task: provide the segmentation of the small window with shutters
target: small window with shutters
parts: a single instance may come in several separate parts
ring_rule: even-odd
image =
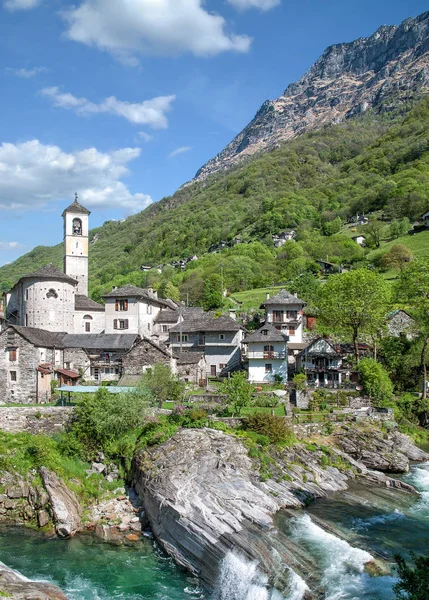
[[[113,327],[114,329],[118,329],[118,320],[116,319],[114,319],[113,323]]]
[[[116,299],[115,302],[115,308],[116,312],[128,311],[128,299]]]
[[[119,320],[118,321],[118,326],[117,328],[121,330],[128,329],[129,327],[129,323],[128,319],[121,319]]]
[[[17,349],[15,348],[9,348],[8,352],[9,354],[9,361],[11,362],[15,362],[17,359]]]

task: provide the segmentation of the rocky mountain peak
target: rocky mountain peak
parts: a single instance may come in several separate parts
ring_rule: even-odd
[[[337,123],[357,115],[371,108],[382,110],[394,100],[395,104],[407,101],[416,94],[428,93],[429,87],[429,11],[414,18],[408,18],[398,26],[383,25],[369,37],[329,46],[309,70],[300,80],[289,85],[278,99],[265,101],[249,124],[222,152],[212,159],[197,172],[196,179],[203,179],[210,174],[220,170],[226,170],[244,158],[257,152],[273,148],[280,142],[288,140],[309,130],[319,128],[329,123]]]

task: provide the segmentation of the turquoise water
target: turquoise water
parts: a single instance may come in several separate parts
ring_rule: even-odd
[[[281,517],[279,527],[301,547],[308,557],[309,564],[315,565],[317,578],[320,582],[319,593],[324,600],[393,600],[392,586],[395,581],[394,576],[370,577],[364,570],[364,565],[374,557],[391,561],[394,553],[399,552],[406,556],[411,550],[421,554],[429,548],[429,463],[412,467],[411,473],[404,478],[422,492],[418,497],[382,489],[353,485],[349,493],[337,494],[332,499],[315,502],[306,512],[298,512],[294,518]],[[22,528],[0,529],[0,560],[32,579],[50,581],[60,586],[70,600],[186,600],[206,598],[196,580],[188,576],[158,549],[152,539],[144,538],[140,548],[120,548],[97,542],[92,537],[84,536],[65,541],[45,538]],[[282,598],[278,593],[271,594],[262,583],[250,585],[256,566],[230,555],[222,569],[224,584],[220,598],[239,600],[264,600]],[[301,600],[305,590],[305,583],[296,573],[284,600]]]
[[[67,540],[46,539],[35,533],[25,531],[21,528],[0,529],[0,560],[19,571],[30,579],[49,581],[60,586],[70,600],[188,600],[204,597],[195,579],[189,577],[155,547],[152,540],[144,539],[142,548],[120,548],[106,544],[94,542],[93,538],[83,536]]]

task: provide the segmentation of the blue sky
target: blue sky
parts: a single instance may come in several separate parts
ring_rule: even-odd
[[[110,219],[120,219],[141,209],[171,193],[194,175],[198,168],[216,154],[249,122],[265,98],[276,98],[308,69],[328,45],[371,35],[381,24],[398,24],[405,18],[418,15],[429,7],[423,0],[156,0],[0,0],[0,206],[0,266],[40,244],[49,245],[62,241],[61,211],[78,191],[82,203],[92,210],[91,226],[95,227]]]

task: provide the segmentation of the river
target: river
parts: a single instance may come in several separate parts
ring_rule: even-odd
[[[307,511],[298,513],[292,519],[286,515],[279,517],[278,527],[295,541],[316,567],[320,595],[326,600],[393,600],[392,588],[395,580],[391,575],[371,577],[364,571],[364,566],[372,557],[390,560],[396,551],[406,555],[411,551],[418,553],[427,552],[429,539],[429,463],[413,466],[404,479],[415,486],[422,494],[418,497],[355,484],[345,493],[338,494],[328,500],[316,501]],[[69,540],[46,539],[37,533],[18,528],[0,529],[0,560],[32,579],[47,580],[60,586],[71,600],[188,600],[206,598],[195,579],[189,577],[161,552],[150,537],[144,538],[141,548],[119,548],[97,542],[92,537],[82,536]],[[217,598],[228,600],[267,600],[282,597],[279,593],[266,590],[264,578],[259,576],[255,566],[230,555],[225,562]],[[301,600],[306,588],[305,582],[297,574],[291,574],[289,591],[283,597],[287,600]]]

